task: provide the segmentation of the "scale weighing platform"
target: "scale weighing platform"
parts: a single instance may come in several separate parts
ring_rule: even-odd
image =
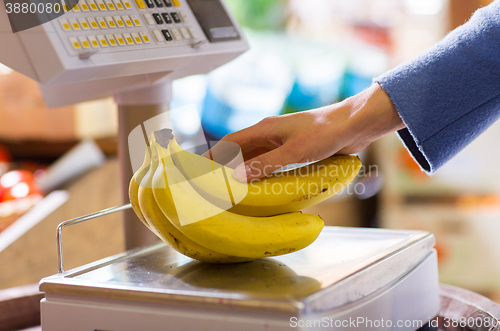
[[[214,265],[195,261],[176,252],[163,243],[139,248],[62,273],[42,279],[39,288],[46,294],[41,304],[43,330],[127,331],[148,330],[250,330],[309,330],[324,329],[347,330],[417,330],[438,314],[439,306],[437,259],[433,234],[421,231],[405,231],[378,229],[331,227],[326,226],[315,242],[303,250],[283,256],[260,259],[252,262],[224,265]]]

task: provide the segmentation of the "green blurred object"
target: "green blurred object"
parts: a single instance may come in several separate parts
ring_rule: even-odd
[[[282,30],[285,28],[286,20],[286,12],[287,0],[225,0],[225,2],[240,24],[244,27],[256,30]]]
[[[298,112],[298,110],[294,108],[287,103],[286,103],[281,113],[281,115],[294,113],[297,112]]]

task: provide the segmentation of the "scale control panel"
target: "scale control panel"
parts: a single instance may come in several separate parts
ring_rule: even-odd
[[[237,57],[249,48],[242,30],[221,0],[78,0],[54,0],[55,16],[40,14],[34,16],[40,24],[14,32],[4,5],[0,0],[0,44],[3,48],[0,57],[1,63],[39,82],[45,101],[53,107],[115,95],[131,88],[141,88],[191,75],[207,73]],[[47,0],[26,0],[34,3]]]
[[[74,55],[85,54],[86,51],[95,52],[114,52],[127,51],[132,49],[142,49],[188,45],[196,46],[207,40],[203,32],[188,5],[180,0],[80,0],[78,4],[71,8],[62,0],[62,4],[65,14],[57,19],[56,28],[69,54]]]

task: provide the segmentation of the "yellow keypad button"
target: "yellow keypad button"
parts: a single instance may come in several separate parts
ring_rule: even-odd
[[[123,21],[124,21],[126,26],[129,27],[133,27],[133,24],[130,18],[131,17],[126,16],[122,16]]]
[[[83,47],[85,49],[89,49],[91,46],[89,42],[86,37],[82,36],[78,38],[80,42],[80,43]]]
[[[150,39],[146,33],[142,32],[139,33],[139,34],[142,39],[142,40],[144,43],[149,44],[151,42]]]
[[[80,50],[82,48],[77,38],[76,37],[72,37],[70,38],[69,39],[69,40],[73,49],[78,50]]]
[[[89,30],[90,28],[90,27],[86,19],[84,18],[79,18],[78,20],[83,30]]]
[[[116,23],[118,27],[125,27],[125,25],[123,21],[120,17],[121,16],[114,16],[114,18],[113,16],[114,20]]]
[[[87,12],[89,11],[89,6],[83,1],[85,0],[81,0],[80,4],[82,11]]]
[[[126,10],[132,9],[132,7],[131,3],[127,0],[122,0],[124,6]]]
[[[119,10],[124,10],[124,6],[122,4],[120,0],[113,0],[116,8]]]
[[[66,4],[64,0],[61,0],[61,2],[64,12],[68,12],[70,9],[68,5]]]
[[[72,10],[75,12],[80,12],[80,7],[77,5],[76,5],[72,7]]]
[[[97,20],[101,29],[107,29],[107,25],[105,20],[101,17],[98,17]]]
[[[114,3],[113,4],[112,0],[105,0],[105,3],[108,9],[108,10],[112,11],[116,10]]]
[[[181,5],[179,1],[180,0],[172,0],[172,4],[173,3],[175,7],[180,7]]]
[[[126,44],[126,43],[122,35],[120,34],[115,34],[114,36],[118,43],[118,44],[122,46]]]
[[[106,35],[106,38],[110,46],[114,47],[117,46],[117,42],[114,37],[113,35]]]
[[[133,39],[130,34],[126,33],[124,34],[123,35],[123,36],[125,40],[128,45],[133,45],[134,43]]]
[[[89,23],[91,28],[94,29],[99,29],[99,26],[96,21],[93,17],[89,17],[88,20]]]
[[[131,33],[132,38],[134,39],[136,44],[142,44],[142,40],[139,35],[138,33]]]
[[[74,30],[79,31],[77,30],[81,30],[81,28],[77,20],[75,19],[69,19],[69,22],[71,26],[73,29]]]
[[[97,36],[96,36],[98,40],[101,47],[107,47],[109,46],[107,41],[105,37],[103,35],[99,35]]]
[[[130,16],[130,17],[132,20],[135,26],[139,26],[137,27],[141,26],[141,23],[137,16],[133,15]]]
[[[116,28],[116,24],[113,19],[112,17],[108,16],[106,17],[105,18],[106,22],[107,21],[109,27],[112,28]]]
[[[100,47],[98,42],[95,36],[89,36],[88,39],[89,40],[92,47],[94,48],[98,48]]]
[[[135,0],[136,3],[139,9],[146,9],[146,5],[144,1],[142,0]]]
[[[64,31],[70,31],[71,29],[71,25],[69,23],[66,19],[61,19],[59,20],[61,27],[62,27]]]
[[[106,11],[107,9],[106,5],[104,4],[103,0],[96,0],[97,5],[101,11]]]
[[[94,0],[87,0],[87,2],[92,12],[93,11],[97,11],[99,10]]]

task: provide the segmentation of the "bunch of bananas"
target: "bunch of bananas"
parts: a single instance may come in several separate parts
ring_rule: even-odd
[[[302,214],[299,210],[322,201],[343,189],[356,175],[362,166],[357,156],[334,156],[317,163],[307,165],[307,171],[301,171],[301,175],[291,172],[270,175],[259,181],[246,184],[234,180],[230,169],[204,157],[182,150],[173,137],[171,129],[164,129],[154,132],[150,139],[143,165],[134,175],[129,185],[129,195],[132,206],[138,217],[151,231],[177,251],[196,260],[212,263],[233,263],[254,260],[262,257],[282,255],[302,249],[312,243],[320,233],[324,225],[320,217],[316,215]],[[265,189],[271,185],[287,186],[288,190],[278,191]],[[202,174],[198,169],[212,169]],[[293,190],[290,186],[298,188]]]

